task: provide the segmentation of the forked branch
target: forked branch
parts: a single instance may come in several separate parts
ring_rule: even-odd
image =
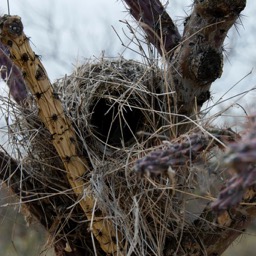
[[[223,65],[223,44],[229,30],[234,24],[239,16],[241,11],[245,8],[246,0],[239,0],[235,1],[231,0],[215,1],[217,0],[205,1],[196,0],[191,15],[186,19],[183,36],[177,49],[171,61],[170,70],[171,74],[172,88],[176,93],[178,113],[188,116],[192,116],[198,112],[205,101],[209,100],[210,94],[210,87],[212,83],[221,76]]]
[[[149,42],[153,44],[161,55],[163,55],[170,61],[169,70],[169,80],[170,86],[169,91],[175,91],[174,96],[169,104],[168,109],[177,114],[182,116],[176,120],[176,123],[184,120],[184,116],[193,117],[200,111],[201,107],[210,97],[210,87],[213,81],[220,77],[222,73],[223,57],[223,43],[230,28],[233,26],[246,4],[246,0],[227,0],[219,1],[215,0],[203,1],[195,0],[193,10],[190,16],[185,19],[185,24],[183,36],[180,36],[176,27],[161,3],[157,0],[140,1],[140,0],[133,1],[125,0],[125,3],[129,6],[131,14],[139,23],[139,24],[145,32]],[[188,130],[188,126],[183,126],[178,132],[184,132]]]

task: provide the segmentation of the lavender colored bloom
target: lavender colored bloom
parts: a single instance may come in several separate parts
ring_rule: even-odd
[[[28,95],[28,94],[24,80],[21,72],[18,68],[11,60],[8,56],[9,54],[9,50],[4,45],[0,43],[0,73],[1,77],[7,84],[9,88],[10,92],[11,95],[16,102],[20,105],[22,105],[25,101]]]

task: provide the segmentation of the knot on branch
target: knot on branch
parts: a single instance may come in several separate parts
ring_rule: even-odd
[[[2,39],[7,35],[13,38],[16,38],[22,35],[23,31],[23,25],[19,16],[15,16],[5,15],[1,18],[0,22],[1,36]]]
[[[229,16],[235,16],[239,15],[241,11],[245,8],[246,2],[246,0],[226,0],[222,1],[214,0],[196,0],[195,2],[197,10],[198,13],[202,15],[208,15],[217,18],[224,18],[228,15]]]
[[[221,76],[222,72],[223,60],[223,55],[214,49],[215,48],[210,47],[206,50],[197,49],[195,46],[193,51],[192,56],[191,64],[189,65],[190,71],[194,77],[195,77],[199,84],[200,85],[204,85],[210,83],[211,83]]]

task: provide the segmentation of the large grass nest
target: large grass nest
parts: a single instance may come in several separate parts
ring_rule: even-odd
[[[200,185],[206,194],[210,186],[208,179],[209,172],[204,168],[204,163],[212,156],[207,153],[202,154],[197,164],[192,165],[188,162],[182,167],[175,170],[175,178],[163,175],[155,177],[142,177],[136,173],[134,167],[136,160],[157,149],[167,147],[163,142],[171,139],[179,143],[187,139],[187,135],[175,139],[172,122],[172,117],[167,104],[172,92],[167,90],[169,87],[165,72],[156,65],[146,65],[138,62],[121,59],[102,59],[95,61],[91,61],[77,68],[74,73],[59,80],[54,85],[55,94],[62,102],[67,115],[70,119],[77,135],[80,154],[89,160],[90,166],[90,171],[84,178],[85,186],[83,191],[95,197],[96,207],[94,213],[96,219],[99,213],[112,221],[116,230],[120,233],[125,242],[127,255],[167,255],[168,243],[176,242],[178,249],[183,232],[191,228],[191,223],[202,211],[192,194],[200,195]],[[37,117],[37,110],[31,102],[31,109],[17,108],[13,106],[8,108],[13,120],[13,124],[9,124],[12,136],[10,141],[13,146],[12,151],[22,165],[24,172],[19,181],[23,189],[22,202],[36,202],[38,209],[38,219],[49,229],[52,236],[61,238],[65,237],[81,247],[88,246],[88,255],[94,255],[96,249],[98,255],[104,255],[96,241],[92,240],[85,217],[78,203],[79,198],[74,195],[68,183],[63,165],[51,142],[51,137]],[[199,201],[205,206],[207,200]],[[199,141],[201,135],[195,135]],[[194,209],[189,208],[192,204]]]

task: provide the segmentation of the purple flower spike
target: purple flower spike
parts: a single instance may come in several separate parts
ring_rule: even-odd
[[[10,93],[13,98],[19,105],[23,105],[28,96],[28,94],[24,80],[21,72],[16,65],[15,66],[9,57],[8,58],[9,51],[7,48],[0,43],[0,73],[1,77],[7,84],[9,88],[10,92]]]

